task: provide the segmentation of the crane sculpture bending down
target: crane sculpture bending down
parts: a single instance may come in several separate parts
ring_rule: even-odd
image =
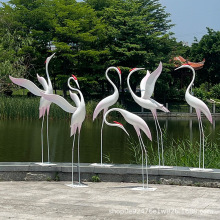
[[[79,87],[79,85],[77,79],[73,74],[68,80],[68,85],[70,89],[79,93],[80,97],[80,100],[79,98],[75,93],[70,92],[69,90],[71,99],[75,102],[76,106],[76,107],[73,106],[61,96],[53,94],[42,94],[43,97],[48,100],[56,104],[60,107],[65,111],[71,113],[72,113],[70,129],[70,136],[74,135],[72,149],[72,183],[67,185],[67,186],[74,187],[87,187],[87,185],[81,183],[80,172],[80,133],[82,124],[85,119],[86,113],[85,103],[83,95],[80,90],[72,87],[70,84],[70,80],[74,80],[74,81],[79,89]],[[78,170],[79,180],[77,184],[73,184],[73,167],[74,153],[74,149],[75,135],[77,131],[78,128]]]
[[[114,89],[114,93],[111,95],[105,98],[98,103],[94,111],[93,116],[93,120],[95,120],[99,113],[103,110],[103,117],[101,129],[101,162],[100,164],[96,163],[90,165],[99,166],[113,166],[108,164],[103,164],[103,160],[102,162],[103,156],[103,130],[104,120],[104,116],[109,107],[115,104],[117,101],[119,97],[119,93],[117,88],[116,86],[111,80],[108,75],[109,70],[116,70],[116,71],[118,74],[120,82],[120,86],[121,84],[121,71],[119,68],[113,67],[109,67],[106,71],[106,73],[105,74],[107,79],[113,87]]]
[[[148,177],[147,158],[147,151],[143,142],[142,135],[141,137],[141,132],[142,130],[151,141],[152,141],[151,133],[148,126],[144,120],[140,117],[134,114],[123,109],[117,108],[113,108],[109,110],[108,110],[104,116],[104,120],[107,125],[121,128],[122,129],[129,135],[128,133],[121,123],[114,121],[114,123],[109,123],[106,118],[109,113],[113,111],[116,111],[120,113],[129,124],[133,125],[138,137],[140,146],[141,146],[142,156],[142,187],[134,188],[136,190],[146,190],[153,191],[157,188],[150,188],[148,185]],[[146,171],[147,179],[146,184],[147,182],[147,186],[145,188],[144,171],[144,160],[143,155],[145,152]]]
[[[204,113],[204,114],[210,122],[211,124],[212,122],[212,116],[209,109],[205,103],[201,100],[194,96],[190,94],[190,89],[192,86],[194,82],[195,78],[195,71],[193,67],[187,64],[185,65],[183,65],[175,69],[176,70],[183,68],[187,68],[191,70],[193,74],[193,77],[191,82],[187,88],[187,89],[185,93],[185,98],[187,103],[194,108],[195,108],[199,124],[200,136],[200,141],[199,160],[199,168],[194,168],[191,170],[199,170],[204,171],[202,170],[209,171],[213,171],[210,169],[204,169],[205,164],[204,163],[204,150],[205,146],[204,142],[205,142],[204,138],[204,134],[202,122],[201,117],[201,112]],[[203,148],[203,165],[201,169],[201,166],[201,148]]]
[[[157,117],[157,109],[158,109],[165,112],[169,112],[169,110],[161,104],[150,98],[152,95],[154,90],[154,86],[156,81],[160,74],[162,69],[162,64],[160,63],[158,68],[152,73],[150,74],[148,71],[147,77],[146,75],[143,81],[142,79],[141,86],[143,91],[142,92],[142,97],[138,97],[132,90],[130,84],[130,78],[133,73],[139,70],[144,70],[144,68],[137,68],[131,69],[129,74],[127,78],[127,84],[130,92],[135,102],[144,108],[149,109],[152,113],[155,123],[157,134],[158,147],[159,161],[159,166],[155,166],[155,168],[159,167],[160,168],[171,168],[169,167],[164,165],[163,148],[162,133]],[[160,153],[159,146],[158,127],[161,135],[162,151],[162,161],[163,165],[161,167],[160,162]]]
[[[48,125],[48,118],[51,102],[47,100],[43,97],[42,96],[40,100],[39,113],[39,118],[43,117],[42,121],[41,134],[41,141],[42,159],[42,163],[36,163],[43,166],[50,165],[57,165],[55,164],[50,163],[50,157],[49,144]],[[11,76],[9,76],[10,80],[15,84],[25,88],[27,89],[33,94],[37,96],[41,96],[41,93],[49,94],[53,94],[53,90],[51,81],[49,76],[48,69],[48,65],[50,61],[55,54],[55,53],[45,59],[47,60],[45,61],[46,65],[46,69],[47,81],[42,77],[41,77],[37,74],[38,81],[40,82],[44,89],[45,90],[42,90],[35,85],[32,81],[26,79],[20,78],[15,78]],[[43,130],[44,118],[46,111],[47,113],[47,137],[48,157],[48,162],[46,163],[44,162],[43,149]]]

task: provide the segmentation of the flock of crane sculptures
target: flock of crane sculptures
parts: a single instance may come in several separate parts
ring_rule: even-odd
[[[54,165],[50,161],[48,130],[48,117],[51,103],[54,103],[62,108],[63,110],[72,114],[70,129],[70,136],[73,135],[72,156],[72,183],[67,186],[74,187],[85,187],[86,185],[81,183],[80,176],[80,157],[79,152],[81,127],[86,115],[85,103],[84,98],[79,86],[77,78],[73,74],[68,80],[69,92],[71,99],[75,102],[75,107],[71,105],[68,101],[61,96],[54,94],[48,71],[48,65],[55,53],[46,59],[46,68],[47,82],[43,77],[37,76],[39,82],[43,86],[44,90],[37,87],[34,83],[29,80],[21,78],[16,78],[9,76],[10,80],[15,84],[25,88],[35,95],[40,97],[39,117],[42,117],[41,138],[42,158],[42,162],[37,164],[45,166],[48,165]],[[146,146],[145,147],[141,134],[141,130],[152,142],[152,138],[150,130],[146,122],[139,116],[121,108],[113,108],[109,109],[109,107],[115,104],[119,97],[119,91],[108,75],[109,70],[115,70],[118,74],[121,85],[121,70],[117,67],[109,67],[105,73],[107,79],[114,88],[113,94],[100,101],[96,107],[93,114],[93,119],[94,121],[99,114],[103,109],[103,118],[101,128],[101,163],[96,163],[91,165],[98,166],[111,166],[108,164],[104,164],[102,161],[103,129],[104,121],[107,125],[122,128],[128,136],[128,133],[122,124],[116,121],[109,123],[106,118],[109,113],[113,111],[118,111],[131,126],[132,124],[137,134],[142,153],[142,175],[143,187],[140,189],[154,190],[148,187],[147,151]],[[163,144],[162,132],[157,117],[157,109],[158,109],[164,112],[169,112],[169,110],[161,104],[151,98],[154,91],[155,84],[162,71],[162,63],[160,62],[156,70],[151,73],[148,71],[140,83],[141,97],[137,96],[132,90],[130,84],[130,79],[132,74],[140,70],[144,70],[144,68],[137,68],[131,69],[127,79],[127,86],[135,102],[143,108],[148,109],[152,112],[156,127],[158,148],[159,165],[153,168],[170,168],[164,165]],[[186,91],[185,96],[186,101],[191,107],[195,108],[199,123],[200,137],[199,164],[199,168],[194,168],[194,170],[205,171],[204,164],[204,134],[201,116],[202,111],[212,124],[212,117],[209,109],[204,102],[190,94],[190,89],[192,86],[195,79],[195,70],[189,65],[183,65],[175,69],[186,68],[191,70],[193,74],[193,78]],[[78,130],[78,171],[79,179],[78,183],[73,183],[73,166],[74,150],[75,136]],[[48,162],[44,162],[43,155],[43,132],[44,118],[47,111],[47,138],[48,158]],[[144,167],[144,157],[145,155],[147,183],[145,188]],[[71,79],[76,83],[77,88],[73,88],[70,84]],[[201,169],[201,153],[203,149],[203,165]],[[73,91],[77,92],[79,96],[75,93],[71,92]],[[162,166],[161,164],[160,157],[162,160]]]

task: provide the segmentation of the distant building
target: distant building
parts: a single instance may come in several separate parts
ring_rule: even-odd
[[[197,62],[192,62],[183,58],[182,56],[178,56],[173,58],[174,62],[176,68],[180,66],[185,64],[185,65],[187,64],[191,66],[196,70],[199,70],[203,68],[205,61],[205,59],[202,60],[204,61],[199,62],[195,63]],[[180,71],[179,69],[177,73],[177,71],[173,71],[172,74],[173,77],[176,78],[180,79],[180,88],[183,88],[185,84],[184,81],[184,80],[187,76],[191,76],[191,72],[190,71],[186,71],[186,69],[180,69]]]
[[[48,42],[47,48],[52,51],[56,50],[56,46],[54,45],[52,41]]]
[[[195,63],[196,62],[192,62],[185,59],[181,56],[176,56],[178,57],[174,57],[174,62],[176,67],[178,67],[185,64],[189,64],[191,66],[196,70],[202,69],[204,65],[205,61],[205,59],[203,59],[203,61]]]

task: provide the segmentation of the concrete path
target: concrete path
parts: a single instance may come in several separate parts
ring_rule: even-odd
[[[110,182],[92,183],[89,182],[87,188],[71,188],[66,186],[67,182],[26,182],[0,182],[0,219],[41,219],[49,219],[98,220],[123,219],[185,219],[198,219],[202,220],[213,219],[219,219],[220,213],[220,189],[216,188],[212,188],[185,186],[163,185],[149,185],[152,187],[157,187],[157,190],[152,192],[146,191],[135,191],[130,189],[136,186],[141,186],[140,184],[128,183],[114,183]]]

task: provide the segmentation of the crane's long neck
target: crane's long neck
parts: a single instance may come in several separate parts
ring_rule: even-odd
[[[48,82],[48,86],[52,88],[52,84],[49,76],[48,67],[49,62],[46,62],[46,73]]]
[[[189,93],[189,91],[193,84],[195,79],[195,70],[191,67],[189,68],[192,70],[193,76],[192,80],[188,87],[187,88],[186,93]]]
[[[110,126],[117,126],[115,124],[111,123],[109,123],[106,119],[107,116],[110,112],[115,111],[120,112],[122,115],[123,117],[123,111],[121,109],[117,108],[113,108],[109,110],[108,111],[104,116],[105,123]]]
[[[115,126],[113,124],[108,122],[107,119],[106,119],[108,114],[112,111],[114,110],[112,109],[108,110],[108,111],[104,116],[104,118],[103,118],[106,124],[110,126]]]
[[[133,73],[135,71],[131,71],[128,76],[127,79],[127,84],[130,92],[132,96],[135,100],[139,98],[132,90],[130,84],[130,77]]]
[[[111,80],[108,75],[108,71],[113,68],[111,67],[110,67],[107,69],[105,74],[107,79],[113,87],[114,89],[114,93],[118,93],[118,90],[116,86]]]
[[[81,104],[85,104],[84,98],[82,92],[78,89],[76,89],[74,90],[78,92],[80,96]]]
[[[129,136],[128,132],[127,131],[123,126],[123,125],[118,122],[115,121],[115,123],[109,123],[106,119],[107,115],[111,112],[113,111],[117,111],[121,113],[125,120],[124,114],[123,116],[123,111],[125,111],[125,110],[117,108],[113,108],[109,110],[108,110],[106,114],[104,116],[104,120],[107,125],[114,127],[119,127],[124,130],[125,133]]]
[[[82,92],[78,89],[71,86],[70,83],[71,78],[69,78],[68,81],[68,85],[71,90],[76,91],[79,93],[80,97],[81,104],[84,104],[85,103],[84,98]]]

